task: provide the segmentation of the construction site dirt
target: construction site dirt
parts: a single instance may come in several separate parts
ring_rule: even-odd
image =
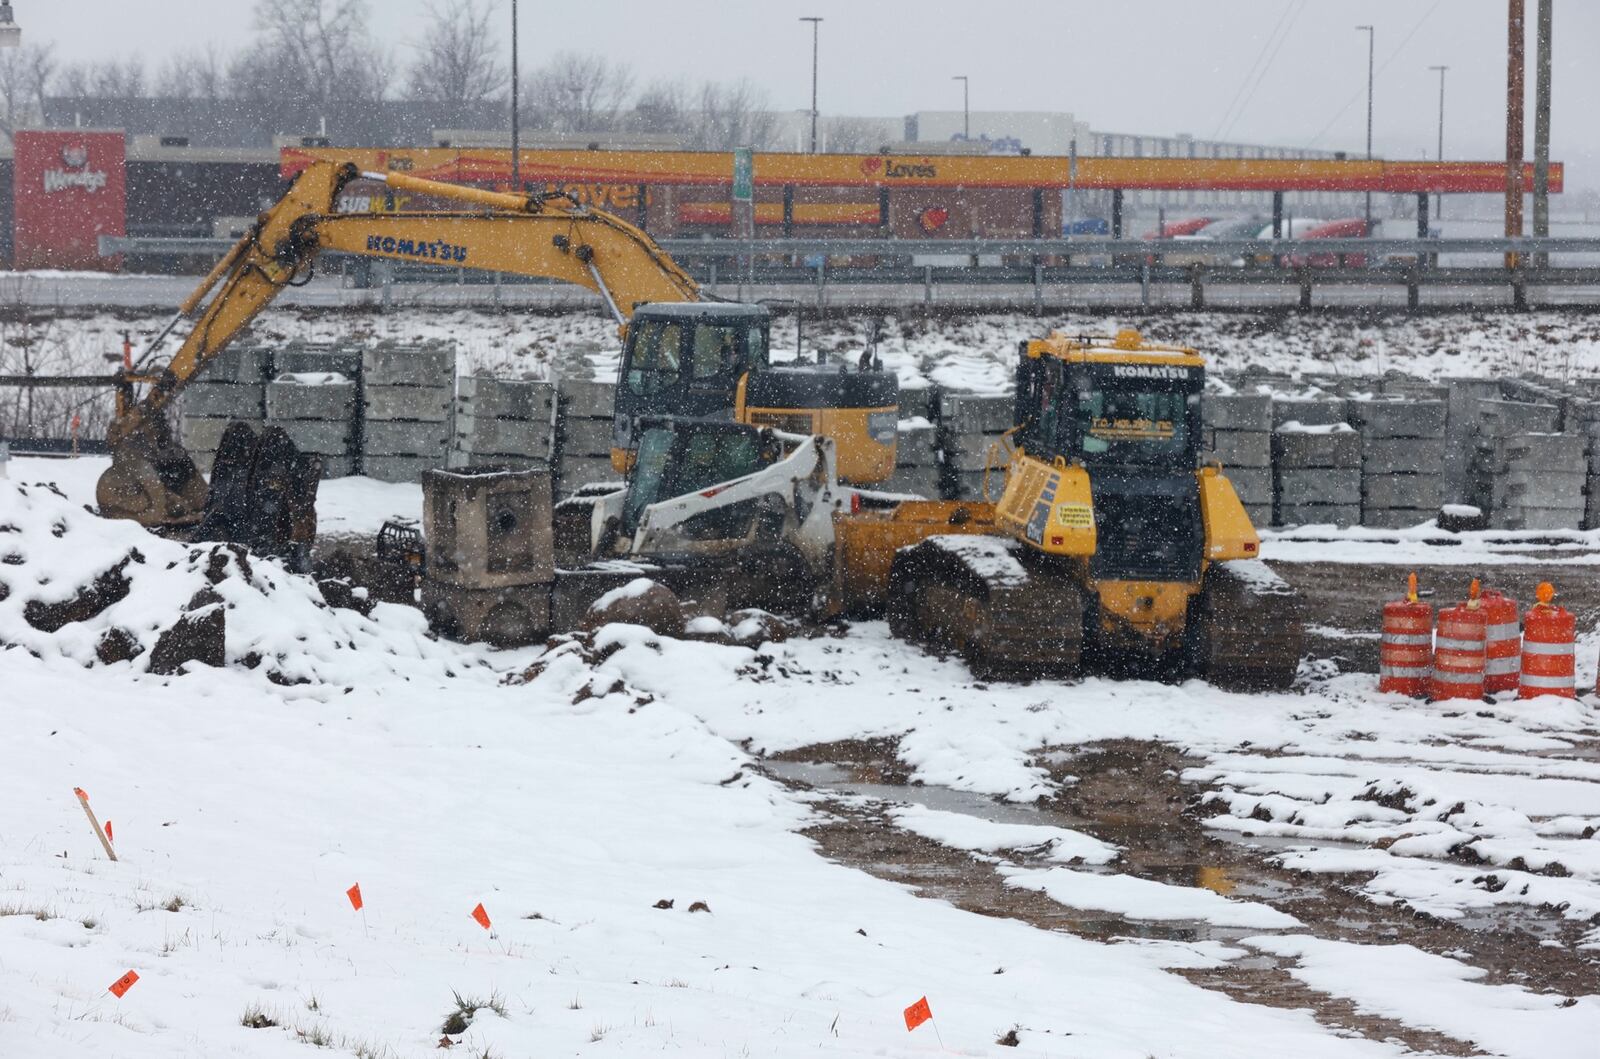
[[[1001,858],[954,849],[894,826],[884,809],[890,803],[912,803],[1006,823],[1020,819],[1078,830],[1120,847],[1122,855],[1109,871],[1261,901],[1296,918],[1316,937],[1374,945],[1412,945],[1429,953],[1448,954],[1484,972],[1483,982],[1513,983],[1538,993],[1575,997],[1588,991],[1600,970],[1600,958],[1575,946],[1585,927],[1554,915],[1510,914],[1450,921],[1364,899],[1354,875],[1301,873],[1276,865],[1271,857],[1284,844],[1246,834],[1227,834],[1206,829],[1203,787],[1180,780],[1183,769],[1197,763],[1166,743],[1123,741],[1042,752],[1039,759],[1062,784],[1059,794],[1034,806],[1020,807],[941,788],[908,786],[891,741],[851,742],[807,747],[773,756],[765,765],[770,774],[795,789],[812,792],[820,820],[806,831],[828,858],[978,914],[1005,917],[1102,941],[1232,943],[1262,931],[1184,920],[1153,922],[1069,907],[1037,891],[1008,886],[998,864],[1029,865],[1037,853],[1004,850]],[[1247,955],[1208,968],[1177,971],[1196,984],[1246,1001],[1309,1010],[1326,1026],[1375,1040],[1399,1041],[1417,1051],[1454,1055],[1482,1055],[1476,1044],[1357,1010],[1346,1000],[1313,990],[1290,974],[1290,961],[1253,949]]]

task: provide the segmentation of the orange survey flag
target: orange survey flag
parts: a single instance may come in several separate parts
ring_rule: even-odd
[[[363,906],[363,901],[360,889],[359,882],[347,890],[347,895],[354,910],[361,910]]]
[[[490,919],[481,901],[471,912],[472,918],[482,927],[486,930],[490,929],[491,924]]]
[[[120,1000],[127,992],[140,978],[134,970],[130,970],[109,986],[109,990]]]
[[[106,836],[108,840],[114,841],[114,836],[113,832],[112,821],[108,819],[104,823],[104,828]]]
[[[908,1032],[916,1029],[923,1023],[932,1019],[932,1015],[928,1000],[924,996],[904,1010],[904,1018]]]

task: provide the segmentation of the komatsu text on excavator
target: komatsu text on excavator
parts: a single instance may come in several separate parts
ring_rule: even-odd
[[[285,288],[309,281],[318,253],[334,252],[565,280],[597,291],[624,331],[612,458],[619,471],[630,463],[635,422],[645,416],[744,422],[833,438],[841,478],[858,483],[884,482],[894,471],[898,391],[894,376],[868,364],[855,371],[824,365],[774,365],[770,358],[770,313],[765,307],[702,301],[699,286],[645,232],[608,213],[581,206],[563,195],[504,193],[426,180],[399,173],[363,173],[348,163],[316,162],[303,171],[280,202],[262,216],[201,283],[138,366],[125,371],[108,437],[114,460],[96,489],[101,513],[156,527],[190,526],[202,521],[208,486],[188,456],[172,440],[166,413],[177,394]],[[212,474],[232,482],[232,506],[247,509],[257,478],[281,496],[286,482],[305,479],[307,469],[275,466],[288,458],[279,438],[272,444],[236,445],[238,467],[219,464]],[[358,178],[381,182],[393,188],[462,205],[450,211],[343,215],[335,208],[343,189]],[[157,370],[144,366],[179,322],[193,317],[193,328],[166,366]],[[289,497],[288,507],[303,513],[304,497]]]

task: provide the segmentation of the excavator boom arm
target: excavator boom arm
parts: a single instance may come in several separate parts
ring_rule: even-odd
[[[121,409],[108,434],[113,447],[158,420],[173,398],[288,286],[304,281],[318,253],[326,251],[563,280],[599,292],[619,322],[625,322],[639,303],[699,301],[699,286],[645,232],[613,215],[580,207],[561,197],[522,196],[425,180],[400,174],[363,174],[350,164],[319,162],[305,169],[286,194],[218,264],[183,305],[181,315],[193,313],[220,284],[170,363],[140,402]],[[335,207],[342,188],[359,177],[384,182],[396,188],[473,207],[459,211],[376,214],[338,214]]]

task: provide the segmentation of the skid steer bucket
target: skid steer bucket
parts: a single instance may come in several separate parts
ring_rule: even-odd
[[[207,483],[190,457],[171,437],[164,421],[159,421],[123,438],[112,446],[112,465],[100,476],[96,491],[97,502],[103,517],[133,519],[150,528],[191,526],[200,520],[207,496]]]

